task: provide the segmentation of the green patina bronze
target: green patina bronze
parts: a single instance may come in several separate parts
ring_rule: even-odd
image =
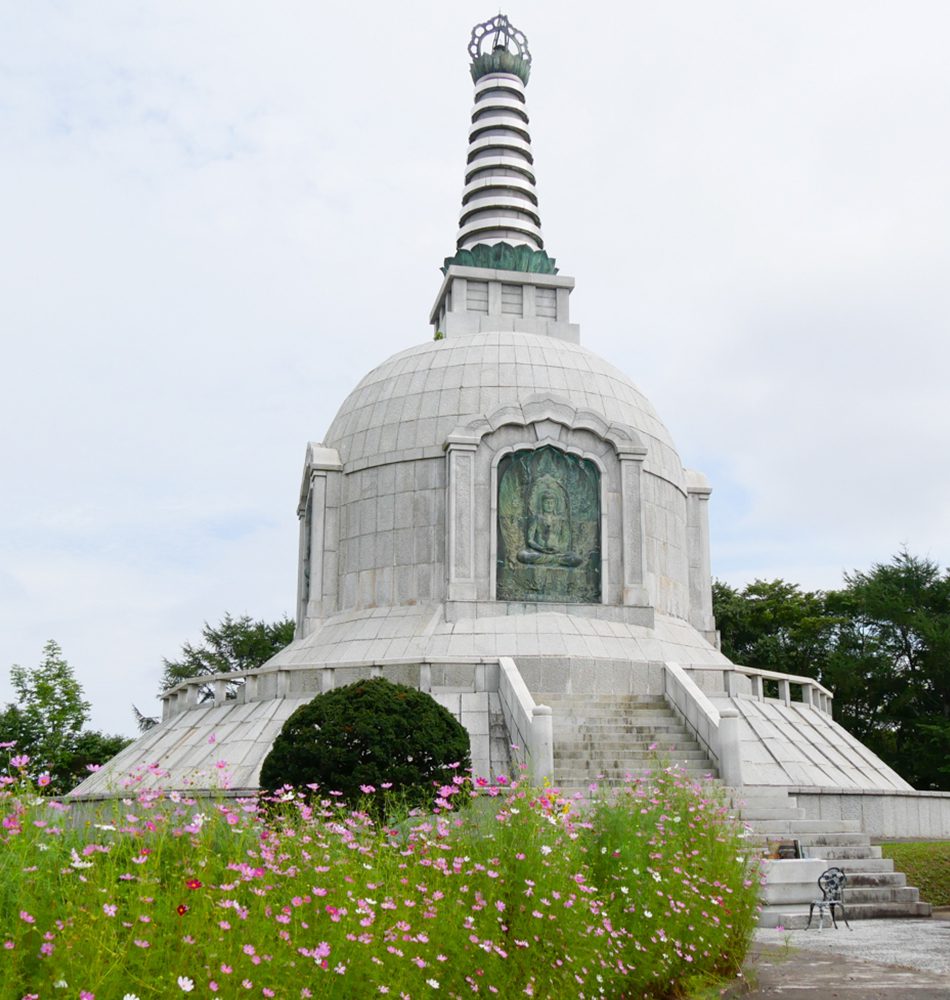
[[[558,272],[555,259],[550,257],[542,250],[535,250],[524,244],[516,246],[502,242],[494,244],[477,244],[470,250],[459,250],[455,256],[445,258],[442,270],[443,274],[447,273],[449,267],[454,264],[471,267],[487,268],[543,274],[554,274]]]
[[[568,603],[601,603],[600,501],[599,473],[592,462],[547,445],[539,449],[518,451],[503,458],[498,467],[498,517],[497,600]]]
[[[514,74],[520,77],[524,84],[528,83],[530,72],[530,58],[498,48],[492,51],[480,54],[472,60],[471,71],[472,77],[474,82],[491,73],[505,72]]]

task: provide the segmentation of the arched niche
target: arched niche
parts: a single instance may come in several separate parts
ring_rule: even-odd
[[[505,540],[499,537],[500,486],[517,453],[560,454],[561,469],[584,469],[599,491],[599,532],[595,532],[597,545],[586,550],[600,554],[599,595],[595,600],[604,604],[646,606],[641,481],[641,467],[647,451],[634,430],[555,396],[534,396],[516,405],[503,406],[494,412],[467,417],[446,440],[447,474],[446,564],[448,600],[453,601],[511,601],[503,573],[499,591],[498,558],[509,558]],[[540,498],[521,494],[522,518],[537,517],[532,508]],[[558,600],[551,603],[592,603],[589,585],[582,600]],[[520,548],[514,530],[511,543],[518,552],[530,553],[528,539]],[[575,555],[582,546],[572,539],[569,546]],[[524,522],[520,529],[527,533],[531,524]],[[537,596],[520,599],[537,604]]]
[[[600,471],[594,462],[546,443],[540,447],[509,452],[500,459],[497,467],[495,588],[498,601],[554,603],[602,603],[602,543]]]

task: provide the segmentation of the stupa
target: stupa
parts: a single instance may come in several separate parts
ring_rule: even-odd
[[[543,239],[526,94],[532,60],[525,37],[501,15],[474,29],[469,47],[474,93],[456,250],[445,262],[425,341],[380,363],[351,391],[322,441],[307,446],[297,512],[300,520],[296,638],[260,669],[185,682],[163,694],[163,721],[76,789],[79,796],[113,795],[136,767],[139,782],[209,787],[220,777],[214,765],[225,760],[234,790],[255,790],[261,763],[284,722],[298,705],[335,686],[376,674],[426,690],[457,715],[471,734],[473,767],[481,775],[505,774],[525,755],[537,778],[581,788],[590,780],[618,780],[639,766],[639,746],[651,739],[669,747],[673,758],[737,784],[895,794],[911,792],[908,784],[831,719],[832,694],[816,681],[733,665],[720,651],[712,609],[706,476],[683,465],[669,433],[649,401],[626,375],[583,345],[569,309],[574,280],[558,271]]]

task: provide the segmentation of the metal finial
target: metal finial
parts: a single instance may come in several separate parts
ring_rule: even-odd
[[[485,73],[501,71],[516,73],[526,84],[530,70],[531,58],[525,34],[510,24],[506,15],[500,14],[495,17],[474,27],[468,48],[472,61],[472,74],[476,80]]]

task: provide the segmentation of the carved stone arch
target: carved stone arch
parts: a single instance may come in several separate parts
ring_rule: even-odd
[[[550,394],[536,394],[518,403],[502,406],[488,414],[474,414],[463,419],[446,439],[447,465],[447,594],[450,601],[496,600],[497,516],[498,465],[504,456],[518,450],[530,450],[550,446],[594,463],[600,473],[601,507],[602,601],[609,604],[646,605],[641,488],[641,467],[647,451],[635,429],[590,409],[576,407],[568,399]]]

